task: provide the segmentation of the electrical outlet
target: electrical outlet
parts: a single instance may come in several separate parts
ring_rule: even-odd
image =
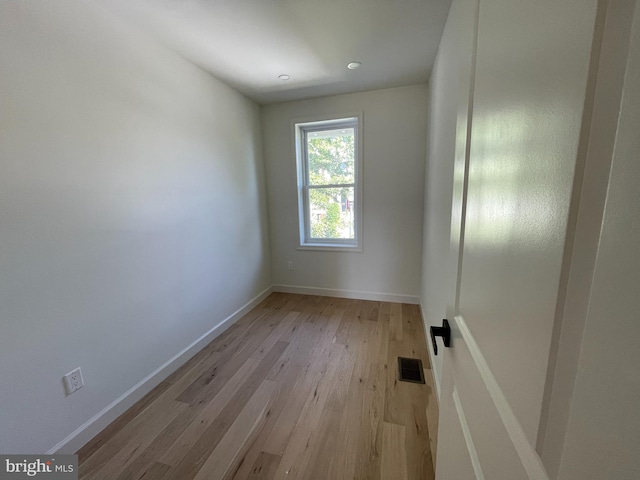
[[[68,373],[63,377],[65,386],[68,396],[84,386],[84,382],[81,371],[80,367],[79,367]]]
[[[293,271],[294,269],[294,262],[290,260],[287,262],[288,266],[288,270]]]

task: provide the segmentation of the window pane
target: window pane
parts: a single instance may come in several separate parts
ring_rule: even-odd
[[[355,141],[354,128],[346,128],[307,132],[307,150],[309,166],[309,185],[345,184],[355,183]]]
[[[342,188],[313,188],[309,189],[309,217],[311,234],[311,238],[320,239],[355,239],[355,234],[354,187],[344,187]]]

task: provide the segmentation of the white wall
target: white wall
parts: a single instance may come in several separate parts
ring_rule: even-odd
[[[611,2],[621,10],[612,14],[626,13],[628,19],[633,19],[619,115],[616,122],[617,128],[604,214],[593,274],[590,300],[586,317],[575,382],[558,479],[563,480],[638,479],[640,470],[640,370],[640,323],[638,319],[638,293],[640,289],[640,257],[637,252],[640,239],[640,191],[637,186],[640,175],[640,138],[637,133],[640,122],[640,2]],[[617,22],[615,33],[622,36],[617,39],[618,47],[628,38],[625,23]],[[607,155],[599,159],[607,164]],[[605,153],[598,144],[595,148]],[[618,103],[614,97],[610,103]]]
[[[270,285],[270,273],[261,151],[259,107],[209,75],[144,37],[90,2],[33,0],[0,2],[0,451],[25,453],[49,451],[97,413]],[[87,386],[65,398],[61,376],[80,365]]]
[[[324,293],[360,292],[359,297],[377,298],[375,294],[393,294],[392,299],[415,302],[419,293],[424,175],[425,139],[427,112],[427,85],[413,86],[270,105],[263,108],[263,132],[268,189],[273,281],[277,288],[284,286],[309,287],[308,292],[318,288],[330,290]],[[364,138],[363,181],[363,252],[298,251],[298,216],[295,159],[293,144],[292,120],[317,115],[339,115],[363,111]],[[288,260],[294,261],[294,272],[287,269]]]
[[[560,290],[559,303],[551,352],[548,377],[537,448],[551,479],[558,476],[570,411],[592,288],[592,284],[613,153],[621,104],[633,11],[637,0],[613,0],[599,5],[599,10],[594,47],[594,60],[590,82],[592,91],[587,97],[589,116],[585,119],[582,142],[585,151],[584,164],[579,163],[574,182],[573,205],[569,219],[568,248],[565,256],[566,288]]]

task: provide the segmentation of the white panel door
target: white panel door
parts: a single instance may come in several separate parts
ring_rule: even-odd
[[[547,479],[536,446],[567,231],[571,195],[581,130],[596,13],[597,0],[479,0],[477,9],[474,1],[454,0],[452,14],[458,15],[462,37],[470,33],[466,93],[460,97],[452,223],[451,299],[448,312],[452,333],[451,349],[438,340],[438,350],[444,357],[443,381],[436,479],[441,480],[489,479],[494,480]]]
[[[450,254],[448,266],[449,278],[443,280],[447,282],[449,297],[447,301],[447,318],[455,318],[459,285],[466,196],[467,190],[470,135],[472,124],[472,115],[476,41],[478,18],[478,0],[453,0],[450,11],[443,40],[448,42],[446,53],[451,56],[452,71],[457,78],[452,78],[450,82],[456,82],[458,91],[455,153],[452,198],[452,212],[450,246]],[[477,457],[468,429],[468,422],[461,408],[460,400],[451,374],[452,360],[440,342],[440,353],[447,359],[443,362],[439,420],[438,445],[436,463],[436,475],[438,479],[471,479],[476,477]]]

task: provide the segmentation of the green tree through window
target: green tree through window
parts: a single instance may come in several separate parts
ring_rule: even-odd
[[[309,187],[309,216],[311,237],[323,239],[354,239],[354,217],[353,213],[355,174],[355,137],[353,128],[342,128],[330,130],[307,132],[308,183]]]

